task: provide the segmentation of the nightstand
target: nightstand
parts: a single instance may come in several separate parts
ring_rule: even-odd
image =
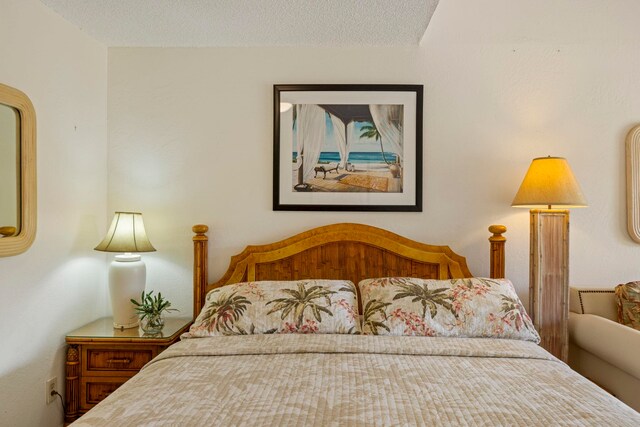
[[[186,331],[192,322],[191,318],[166,318],[162,334],[147,337],[139,328],[121,329],[113,329],[113,318],[107,317],[92,322],[68,334],[65,339],[68,345],[66,363],[66,423],[72,422],[106,397],[139,371],[144,365],[170,345],[178,341],[181,334]]]

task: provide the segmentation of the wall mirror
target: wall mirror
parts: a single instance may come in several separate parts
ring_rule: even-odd
[[[35,112],[32,104],[28,97],[20,91],[0,83],[0,256],[10,256],[24,252],[30,247],[34,239],[36,230],[36,125]]]

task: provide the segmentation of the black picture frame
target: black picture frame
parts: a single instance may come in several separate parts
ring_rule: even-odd
[[[423,130],[423,86],[400,84],[275,84],[274,88],[273,211],[343,211],[422,212]],[[319,138],[327,148],[327,135],[331,135],[340,152],[321,151]],[[380,144],[381,157],[372,148],[373,141]],[[312,159],[313,170],[304,164],[305,156]],[[304,147],[299,155],[296,151],[299,139]],[[384,143],[392,145],[395,140],[395,145],[385,154]],[[352,151],[358,147],[370,147],[361,152]],[[323,156],[334,161],[324,164]],[[353,158],[359,158],[358,163],[349,162]],[[324,131],[321,124],[323,112],[324,116]],[[306,131],[307,127],[317,132]],[[394,163],[389,162],[388,155]]]

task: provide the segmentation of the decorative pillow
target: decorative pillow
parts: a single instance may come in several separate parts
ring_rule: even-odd
[[[631,327],[640,331],[640,282],[636,281],[616,286],[615,293],[617,301],[618,313],[618,322]]]
[[[486,337],[516,339],[539,342],[540,338],[509,280],[478,278],[443,280],[430,280],[415,278],[379,278],[363,280],[358,284],[363,299],[363,330],[364,334],[438,336],[447,337]]]
[[[245,282],[216,288],[207,294],[203,308],[185,338],[221,335],[236,335],[282,333],[325,333],[356,334],[361,332],[360,323],[358,319],[356,290],[353,282],[336,280],[302,280],[298,281],[273,281]]]

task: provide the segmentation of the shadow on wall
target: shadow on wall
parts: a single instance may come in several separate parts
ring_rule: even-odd
[[[64,415],[60,398],[56,397],[54,401],[47,405],[45,398],[45,382],[52,377],[57,377],[57,391],[64,396],[64,363],[66,356],[66,345],[62,345],[57,348],[50,364],[43,364],[41,359],[35,359],[1,374],[0,379],[0,388],[3,392],[1,398],[4,409],[0,415],[1,424],[9,426],[53,426],[57,427],[63,425]],[[42,410],[27,411],[20,414],[20,419],[13,419],[9,418],[8,408],[15,408],[17,407],[45,408]],[[22,384],[22,387],[15,387],[16,384]],[[49,350],[43,349],[39,353],[45,352]],[[33,375],[39,371],[42,375]],[[33,380],[34,376],[39,380]]]

